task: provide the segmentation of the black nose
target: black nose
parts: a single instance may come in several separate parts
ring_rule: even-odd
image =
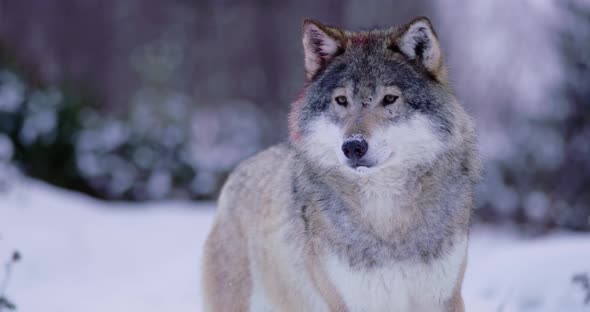
[[[366,153],[368,149],[368,142],[364,139],[355,139],[353,140],[345,141],[342,146],[342,150],[345,156],[349,159],[356,161],[361,159]]]

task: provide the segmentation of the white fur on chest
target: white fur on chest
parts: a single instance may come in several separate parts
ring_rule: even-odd
[[[455,242],[451,249],[438,259],[432,260],[427,264],[421,262],[403,261],[376,268],[359,270],[353,269],[345,262],[341,261],[336,255],[330,255],[326,257],[324,264],[329,277],[351,312],[358,311],[441,311],[445,304],[451,297],[455,288],[467,248],[467,237]]]
[[[407,224],[412,222],[412,215],[407,212],[412,210],[407,208],[413,197],[414,194],[406,190],[407,173],[405,171],[387,170],[373,175],[365,180],[360,180],[360,201],[362,206],[359,210],[364,221],[372,227],[375,232],[388,236],[393,229],[391,225],[396,225],[396,227],[403,227]],[[406,209],[402,209],[405,205]]]

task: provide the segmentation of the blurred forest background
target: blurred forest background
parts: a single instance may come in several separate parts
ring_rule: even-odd
[[[286,117],[290,106],[304,82],[301,30],[302,20],[308,17],[348,29],[383,27],[401,24],[420,14],[431,17],[443,45],[447,62],[458,96],[477,121],[485,174],[477,195],[477,219],[492,222],[513,222],[541,229],[559,226],[590,231],[590,2],[582,0],[469,1],[465,0],[365,1],[343,0],[230,1],[74,0],[51,1],[35,0],[0,0],[0,193],[20,173],[103,199],[140,201],[173,198],[214,199],[227,174],[241,160],[287,137]]]

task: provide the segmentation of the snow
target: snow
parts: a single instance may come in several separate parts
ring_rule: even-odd
[[[0,263],[8,260],[13,250],[18,249],[24,258],[15,266],[6,294],[23,312],[68,311],[201,311],[199,283],[200,260],[204,240],[213,220],[214,203],[170,201],[138,204],[103,202],[23,178],[16,178],[9,188],[0,193]],[[590,272],[590,234],[579,234],[568,232],[555,232],[535,239],[527,238],[513,228],[487,227],[479,225],[472,230],[469,261],[463,292],[468,311],[484,312],[489,311],[590,311],[590,305],[584,306],[584,292],[581,286],[572,282],[573,275]],[[0,281],[5,272],[0,270]]]
[[[513,230],[480,227],[475,229],[471,240],[469,262],[463,291],[468,311],[500,311],[507,312],[528,311],[551,312],[564,311],[575,312],[590,311],[590,305],[584,305],[585,293],[580,285],[573,283],[573,277],[578,274],[590,274],[590,233],[580,234],[565,232],[558,232],[535,239],[525,239]]]
[[[21,252],[23,260],[15,265],[7,296],[16,303],[20,311],[28,312],[43,311],[146,311],[199,311],[199,260],[204,238],[211,224],[213,214],[212,205],[186,202],[165,202],[142,204],[110,203],[98,201],[76,194],[56,189],[36,182],[27,181],[12,186],[8,193],[0,194],[0,261],[4,262],[15,248]]]

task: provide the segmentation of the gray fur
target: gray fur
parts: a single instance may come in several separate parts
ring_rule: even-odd
[[[399,231],[393,231],[386,238],[374,233],[355,218],[355,211],[366,209],[360,205],[347,205],[341,198],[346,197],[354,197],[356,187],[353,181],[347,181],[345,177],[333,171],[323,172],[307,163],[304,157],[299,155],[293,167],[294,175],[293,183],[298,191],[294,194],[291,209],[305,207],[298,216],[295,212],[294,217],[301,217],[309,229],[305,232],[309,239],[326,240],[333,250],[349,261],[352,267],[369,267],[382,264],[386,262],[412,259],[418,261],[428,261],[439,256],[445,248],[452,245],[452,239],[458,234],[466,234],[471,206],[470,192],[464,191],[471,188],[470,178],[461,173],[460,164],[452,162],[447,158],[436,163],[430,168],[417,168],[407,175],[413,177],[406,182],[407,194],[412,194],[419,199],[411,204],[419,207],[411,230],[406,233]],[[313,225],[320,220],[329,223],[332,230],[323,232]],[[416,192],[417,183],[428,187],[421,192]]]

